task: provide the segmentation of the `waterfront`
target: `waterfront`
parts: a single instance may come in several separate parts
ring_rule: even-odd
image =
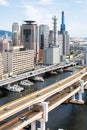
[[[69,130],[87,130],[87,126],[86,123],[87,119],[86,114],[87,106],[85,105],[76,105],[68,104],[64,104],[62,105],[61,105],[49,113],[49,121],[47,123],[47,128],[49,128],[51,130],[58,130],[58,128],[63,128]],[[67,73],[62,73],[58,75],[48,76],[50,77],[45,78],[45,81],[43,82],[36,82],[35,85],[34,85],[29,88],[25,89],[26,90],[20,93],[10,92],[6,90],[1,90],[0,97],[0,105],[4,104],[10,101],[20,97],[34,91],[44,87],[53,83],[54,82],[55,82],[70,75],[70,72],[65,72]],[[85,95],[84,93],[83,97],[85,100],[85,102],[87,98],[87,94],[85,91]]]
[[[60,128],[66,130],[87,130],[87,106],[86,104],[82,105],[68,104],[64,104],[60,106],[55,109],[49,113],[49,120],[47,124],[47,128],[50,128],[50,130],[58,130],[58,128]],[[87,93],[86,91],[83,97],[86,102],[87,97]]]
[[[8,92],[10,91],[0,89],[0,105],[2,105],[6,103],[11,101],[20,97],[28,94],[35,91],[47,86],[51,84],[64,78],[65,78],[70,75],[70,72],[64,72],[66,73],[62,73],[58,75],[52,75],[54,76],[50,75],[52,76],[46,76],[46,77],[44,82],[35,82],[35,84],[34,85],[27,88],[23,91],[19,93],[13,92]]]

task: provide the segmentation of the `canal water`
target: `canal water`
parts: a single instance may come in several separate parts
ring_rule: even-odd
[[[87,106],[86,104],[82,105],[65,104],[63,104],[56,108],[48,114],[48,118],[49,118],[48,122],[46,124],[46,128],[48,128],[50,130],[56,130],[60,129],[69,130],[87,130]],[[37,82],[32,86],[24,90],[24,91],[20,93],[12,92],[8,92],[10,91],[0,89],[0,106],[2,106],[2,105],[18,98],[23,96],[40,89],[49,85],[64,78],[65,78],[71,74],[70,72],[64,72],[66,73],[62,73],[57,75],[49,76],[45,77],[45,81],[43,82]],[[85,93],[83,94],[83,98],[86,102],[87,100],[87,93],[85,90]]]

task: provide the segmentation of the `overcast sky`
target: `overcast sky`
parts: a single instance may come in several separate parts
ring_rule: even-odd
[[[0,0],[0,31],[1,29],[5,30],[9,30],[11,31],[12,24],[13,22],[17,22],[21,25],[23,22],[23,20],[35,20],[38,25],[42,24],[46,24],[50,26],[50,29],[52,29],[53,25],[52,26],[53,20],[52,22],[52,17],[55,16],[58,18],[58,26],[57,24],[58,30],[60,29],[61,19],[61,13],[63,10],[65,14],[65,18],[66,30],[70,31],[69,32],[70,36],[77,37],[87,37],[87,0]]]

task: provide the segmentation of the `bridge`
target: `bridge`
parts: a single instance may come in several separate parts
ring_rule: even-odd
[[[22,114],[18,115],[17,117],[10,120],[0,126],[0,130],[19,130],[23,129],[26,125],[31,124],[31,130],[36,130],[36,120],[39,120],[41,124],[41,130],[45,130],[45,122],[49,121],[48,120],[48,112],[49,112],[67,100],[71,98],[74,102],[75,100],[76,102],[75,95],[77,92],[79,94],[79,98],[78,102],[83,103],[84,103],[82,99],[82,94],[84,91],[84,84],[85,86],[87,82],[86,80],[87,72],[87,68],[85,68],[80,71],[62,80],[44,88],[40,90],[28,95],[11,102],[0,107],[0,120],[1,122],[6,120],[8,118],[15,114],[16,114],[21,111],[25,109],[27,110]],[[21,117],[25,117],[24,116],[28,118],[24,121],[21,120]]]
[[[42,67],[38,69],[36,69],[33,71],[31,71],[17,75],[15,75],[11,77],[10,77],[0,80],[0,87],[2,87],[2,86],[17,82],[21,80],[35,76],[43,73],[55,70],[60,69],[62,69],[73,65],[73,66],[77,64],[73,62],[72,63],[66,64],[62,63],[48,66]]]

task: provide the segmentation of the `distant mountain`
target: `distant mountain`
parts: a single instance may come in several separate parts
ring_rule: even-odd
[[[12,36],[12,32],[4,30],[0,30],[0,37],[4,36],[6,33],[7,33],[10,38]]]

